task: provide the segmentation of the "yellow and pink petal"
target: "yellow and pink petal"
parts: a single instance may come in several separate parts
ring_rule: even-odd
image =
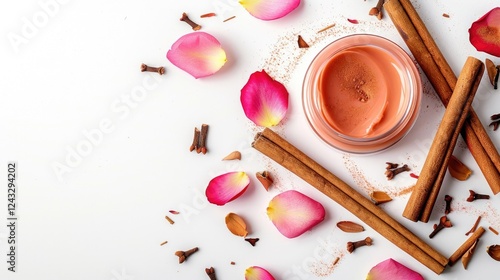
[[[275,278],[265,269],[261,267],[257,266],[250,266],[252,267],[248,267],[245,271],[245,280],[275,280]]]
[[[251,74],[248,81],[241,90],[240,99],[245,115],[258,126],[268,127],[277,125],[285,116],[288,108],[288,98],[289,94],[284,85],[270,77],[264,70],[260,71],[257,71]]]
[[[295,190],[288,190],[274,197],[270,202],[267,208],[267,215],[281,234],[288,238],[294,238],[311,229],[325,219],[325,210],[322,204],[307,196]]]
[[[395,280],[423,280],[424,278],[418,273],[412,270],[391,258],[378,264],[371,269],[368,274],[366,280],[384,280],[388,279]]]
[[[299,6],[301,0],[240,0],[239,3],[253,16],[259,19],[264,20],[274,20],[283,17],[288,14],[294,10]]]
[[[478,51],[482,51],[495,56],[500,57],[500,7],[496,7],[491,10],[476,21],[472,24],[469,30],[469,39],[471,43]]]
[[[212,75],[221,69],[227,60],[226,54],[219,41],[213,36],[204,32],[199,31],[184,35],[175,42],[167,53],[166,58],[173,64],[196,78],[200,78]]]
[[[222,206],[231,201],[237,198],[243,194],[246,190],[250,182],[249,176],[245,172],[239,171],[234,172],[230,172],[217,176],[210,181],[206,189],[205,193],[207,198],[210,203]]]

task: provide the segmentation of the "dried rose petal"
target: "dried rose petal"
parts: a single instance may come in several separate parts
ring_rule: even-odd
[[[378,264],[371,269],[368,274],[366,280],[385,280],[389,279],[394,280],[423,280],[424,278],[418,273],[410,269],[396,261],[391,258]]]
[[[500,7],[496,7],[491,10],[476,21],[472,24],[469,30],[469,39],[471,43],[478,51],[482,51],[495,56],[500,57]]]
[[[264,20],[272,20],[277,19],[283,17],[291,12],[299,6],[301,0],[240,0],[239,3],[253,16],[259,19]]]
[[[198,78],[209,76],[215,73],[224,65],[227,60],[225,51],[223,50],[219,41],[211,35],[204,32],[199,31],[187,34],[181,37],[175,42],[167,53],[167,59],[176,66],[181,69],[192,75],[193,77]]]
[[[245,280],[275,280],[275,279],[268,271],[261,267],[257,266],[250,266],[252,267],[248,267],[245,271]]]
[[[218,205],[224,205],[229,202],[235,199],[244,193],[247,188],[249,184],[250,180],[248,176],[245,172],[230,172],[218,176],[212,179],[209,183],[206,190],[206,195],[209,202]]]
[[[351,19],[350,18],[346,19],[349,20],[347,21],[353,24],[359,24],[359,21],[355,19]]]
[[[252,73],[248,81],[241,90],[240,100],[246,116],[257,125],[266,127],[275,126],[282,120],[285,115],[288,108],[288,92],[284,86],[279,82],[274,80],[263,70]]]
[[[289,238],[293,238],[298,236],[309,230],[322,221],[325,216],[325,209],[320,203],[305,195],[295,190],[288,190],[274,197],[270,202],[267,208],[267,214],[280,233]]]

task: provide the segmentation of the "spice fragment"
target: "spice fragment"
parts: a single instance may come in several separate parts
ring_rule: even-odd
[[[487,247],[487,251],[488,255],[494,259],[495,260],[500,261],[500,245],[492,245]]]
[[[478,217],[473,225],[470,230],[466,233],[465,234],[467,237],[470,234],[475,232],[478,226],[481,219],[481,216],[478,216]]]
[[[261,171],[263,172],[258,172],[257,171],[256,176],[258,180],[263,186],[266,190],[267,192],[273,183],[273,180],[269,172],[267,171]]]
[[[320,33],[332,28],[336,25],[335,24],[331,24],[317,31],[317,33]]]
[[[169,216],[165,216],[165,218],[169,223],[173,225],[175,223]]]
[[[373,191],[370,195],[371,200],[377,205],[385,203],[391,201],[392,199],[387,193],[380,191]]]
[[[498,231],[493,228],[494,227],[489,226],[488,229],[496,235],[500,234],[499,233]]]
[[[451,205],[452,197],[449,195],[445,195],[444,199],[445,201],[445,213],[446,215],[450,213],[451,211]]]
[[[391,168],[386,168],[385,174],[387,179],[387,180],[391,180],[397,175],[403,172],[406,172],[412,170],[407,166],[409,165],[405,164],[403,166],[395,168],[389,169]]]
[[[228,18],[224,20],[222,21],[225,22],[226,22],[235,18],[237,16],[232,16]]]
[[[489,125],[489,126],[493,126],[493,130],[496,131],[498,129],[500,122],[500,114],[495,114],[490,117],[490,118],[492,121]]]
[[[369,14],[369,15],[374,16],[376,16],[378,20],[381,20],[383,17],[382,8],[383,10],[383,5],[385,1],[386,0],[379,0],[376,6],[370,9]]]
[[[470,262],[470,258],[471,259],[476,247],[479,240],[478,238],[473,244],[465,253],[462,257],[462,262],[464,269],[467,269],[468,263]]]
[[[298,35],[298,44],[299,48],[309,48],[309,44],[305,41],[301,35]]]
[[[165,242],[160,243],[160,246],[162,246],[168,243],[168,241],[163,241]]]
[[[223,161],[226,160],[240,160],[241,158],[241,153],[238,151],[233,151],[222,159]]]
[[[200,19],[201,18],[213,17],[217,15],[216,14],[212,12],[210,13],[208,13],[200,15]]]
[[[485,61],[485,65],[490,82],[493,86],[495,90],[496,89],[498,88],[498,82],[500,71],[500,65],[495,65],[490,59],[486,58]]]
[[[259,240],[259,238],[245,238],[245,241],[249,242],[252,246],[255,246],[256,244]]]

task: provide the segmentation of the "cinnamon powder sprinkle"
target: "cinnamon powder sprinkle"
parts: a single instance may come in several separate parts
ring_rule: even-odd
[[[499,235],[499,232],[492,227],[490,225],[488,229],[496,235]]]
[[[224,20],[222,21],[225,22],[226,22],[235,18],[237,16],[232,16],[228,18]]]

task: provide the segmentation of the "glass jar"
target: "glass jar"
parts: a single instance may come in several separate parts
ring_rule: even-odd
[[[317,135],[324,141],[336,149],[350,153],[363,154],[378,152],[391,147],[406,135],[416,121],[420,108],[422,92],[422,84],[419,73],[414,62],[404,50],[392,41],[376,35],[362,34],[356,34],[340,38],[331,43],[321,50],[315,57],[308,68],[303,82],[302,103],[308,122]]]

